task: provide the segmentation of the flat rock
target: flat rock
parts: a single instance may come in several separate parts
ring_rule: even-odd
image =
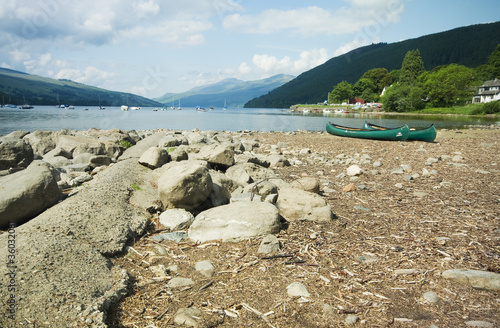
[[[492,272],[476,270],[456,269],[447,270],[441,274],[446,279],[451,280],[456,282],[470,285],[474,288],[487,290],[494,291],[500,291],[500,274]]]
[[[287,288],[287,294],[292,297],[310,297],[310,294],[307,289],[305,285],[299,282],[292,282]]]
[[[18,138],[4,137],[0,137],[0,170],[6,170],[10,168],[22,167],[26,167],[33,161],[34,157],[33,150],[29,143],[22,139]]]
[[[274,205],[263,202],[236,202],[229,204],[220,206],[202,212],[196,216],[194,221],[188,231],[188,235],[190,239],[201,242],[212,240],[221,240],[225,241],[238,240],[261,235],[277,233],[280,228],[278,209]]]
[[[187,229],[191,225],[194,220],[193,214],[184,209],[169,209],[160,214],[159,220],[162,225],[167,228],[171,230],[178,230]]]
[[[263,238],[263,239],[261,243],[257,252],[257,253],[261,253],[266,254],[276,253],[280,251],[281,247],[280,243],[278,239],[275,235],[268,235]]]
[[[169,161],[169,156],[166,150],[162,148],[156,147],[150,147],[143,153],[139,159],[139,163],[143,165],[152,169],[155,169],[164,165]]]
[[[332,220],[332,213],[330,205],[326,203],[326,201],[318,195],[296,188],[284,187],[286,188],[280,188],[278,199],[276,204],[280,211],[280,213],[286,220],[293,221],[300,221],[304,220],[317,222],[328,221]]]
[[[302,177],[300,178],[292,181],[291,184],[294,188],[298,188],[312,193],[319,193],[320,189],[320,182],[318,178],[312,177]]]
[[[199,327],[199,319],[202,315],[202,311],[200,309],[193,307],[189,307],[191,308],[181,308],[177,311],[174,320],[175,325],[179,325],[191,327]]]

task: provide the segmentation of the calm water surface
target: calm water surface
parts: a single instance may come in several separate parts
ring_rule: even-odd
[[[201,112],[197,111],[193,108],[184,108],[180,110],[153,111],[152,106],[133,111],[121,111],[119,107],[108,107],[104,110],[100,110],[96,107],[78,106],[71,110],[62,109],[51,106],[36,106],[32,109],[0,108],[0,136],[18,130],[30,131],[41,130],[57,131],[63,129],[87,130],[92,128],[105,129],[119,128],[125,130],[145,130],[162,128],[169,129],[191,130],[196,128],[200,130],[220,130],[235,131],[242,130],[265,131],[288,131],[305,130],[312,131],[325,130],[325,126],[329,120],[345,126],[362,127],[365,120],[380,125],[395,127],[407,124],[411,127],[424,127],[433,123],[439,128],[458,128],[468,125],[500,124],[496,119],[483,117],[453,116],[421,116],[409,115],[405,116],[385,114],[381,115],[365,114],[311,114],[292,113],[284,109],[218,109]]]

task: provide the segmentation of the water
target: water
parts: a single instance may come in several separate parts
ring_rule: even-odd
[[[324,131],[326,123],[333,121],[341,125],[356,127],[362,127],[365,120],[384,126],[395,127],[407,124],[411,127],[424,127],[433,123],[439,128],[460,128],[466,125],[500,124],[497,119],[489,117],[451,116],[444,115],[438,116],[393,115],[389,114],[311,114],[292,113],[284,109],[229,109],[225,111],[220,109],[204,112],[197,111],[193,108],[185,108],[177,110],[153,111],[152,106],[133,111],[121,111],[119,107],[108,107],[104,110],[100,110],[96,107],[76,106],[74,110],[69,110],[47,106],[36,106],[32,109],[0,108],[0,136],[18,130],[24,130],[28,131],[43,130],[56,131],[64,129],[86,130],[96,128],[106,130],[116,128],[127,130],[171,129],[188,130],[197,129],[202,130],[217,130],[236,131],[241,130],[264,131],[295,131],[299,130],[318,131]]]

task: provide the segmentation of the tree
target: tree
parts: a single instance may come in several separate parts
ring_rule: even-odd
[[[412,50],[407,52],[403,61],[399,78],[399,82],[403,84],[413,85],[417,79],[419,75],[425,71],[423,62],[421,58],[420,52],[417,48],[416,50]]]
[[[458,103],[464,103],[472,98],[473,94],[473,87],[481,84],[476,78],[474,69],[468,68],[462,65],[454,64],[449,65],[440,67],[440,69],[434,70],[426,74],[422,75],[421,79],[424,89],[432,104],[437,107],[450,107]]]
[[[376,68],[366,71],[360,79],[368,79],[372,81],[374,88],[372,88],[374,93],[380,94],[385,87],[389,86],[393,83],[394,79],[392,75],[388,72],[386,68]]]
[[[384,108],[389,111],[400,112],[405,112],[418,110],[423,109],[425,105],[422,99],[424,95],[424,92],[422,88],[418,86],[411,86],[404,84],[396,84],[391,87],[387,89],[385,94],[381,100],[384,104]]]
[[[353,86],[349,83],[346,81],[342,81],[335,86],[331,93],[329,93],[329,100],[328,98],[329,103],[340,103],[344,101],[348,101],[353,95]]]
[[[500,44],[498,44],[496,48],[489,57],[488,64],[490,65],[492,74],[492,79],[496,78],[500,78]]]

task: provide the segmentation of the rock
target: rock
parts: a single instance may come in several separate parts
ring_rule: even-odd
[[[384,164],[379,160],[377,160],[373,162],[373,167],[380,167]]]
[[[85,174],[80,175],[69,181],[70,186],[74,187],[82,184],[91,180],[92,180],[92,176],[89,174],[85,173]]]
[[[482,289],[493,291],[500,291],[500,274],[492,272],[476,270],[456,269],[450,269],[442,273],[442,276],[446,279],[454,281],[460,283],[467,284],[473,287],[473,288]]]
[[[356,186],[352,183],[351,183],[347,185],[343,188],[344,193],[345,192],[351,192],[356,190]]]
[[[225,241],[238,240],[261,235],[277,233],[280,228],[278,209],[272,204],[261,202],[237,202],[226,205],[219,206],[202,212],[196,216],[194,221],[188,231],[188,236],[193,240],[201,242],[212,240],[221,240]]]
[[[196,156],[197,159],[206,161],[213,166],[219,167],[223,169],[226,169],[234,164],[234,150],[230,145],[212,144],[201,147],[200,151]]]
[[[112,159],[109,156],[105,155],[94,155],[96,156],[92,156],[89,161],[91,166],[93,167],[106,166],[110,165],[112,163]]]
[[[305,285],[299,282],[292,282],[287,288],[287,294],[292,297],[309,297],[311,296],[307,289]]]
[[[212,181],[206,162],[189,160],[180,162],[170,162],[164,166],[167,166],[161,175],[158,181],[158,188],[159,198],[165,207],[178,208],[183,208],[187,210],[193,209],[201,205],[208,197],[212,190]]]
[[[0,184],[2,192],[0,194],[0,227],[6,226],[10,223],[15,223],[19,225],[24,222],[31,219],[41,212],[55,204],[59,199],[60,193],[56,179],[48,164],[41,161],[34,161],[27,169],[0,178]]]
[[[453,155],[452,160],[454,162],[463,162],[465,159],[462,155],[458,154],[454,156]]]
[[[438,295],[434,292],[432,291],[428,291],[423,294],[423,297],[427,302],[432,303],[436,303],[440,301],[440,299]]]
[[[175,150],[169,153],[169,155],[172,161],[177,162],[181,161],[188,160],[189,156],[186,150],[187,147],[183,146],[176,148]]]
[[[170,288],[179,288],[193,285],[194,283],[194,281],[193,280],[189,278],[175,277],[176,278],[172,278],[167,285]]]
[[[395,275],[411,275],[419,272],[419,270],[417,269],[398,269],[394,271]]]
[[[158,144],[158,147],[163,148],[167,148],[176,147],[182,145],[182,144],[187,145],[189,141],[184,137],[180,137],[182,136],[176,137],[171,135],[167,135],[160,140]]]
[[[487,328],[493,328],[494,326],[495,325],[489,322],[484,321],[480,321],[474,320],[476,321],[467,321],[465,322],[466,326],[470,327]]]
[[[293,221],[300,221],[305,220],[318,222],[329,221],[332,219],[332,213],[330,205],[326,203],[326,201],[318,195],[296,188],[288,188],[280,188],[277,204],[281,214],[286,220]]]
[[[34,157],[33,150],[29,143],[22,139],[18,138],[4,137],[0,137],[0,170],[6,170],[10,168],[24,167],[25,168],[33,161]]]
[[[139,159],[139,163],[143,165],[152,169],[155,169],[164,165],[169,162],[169,156],[166,150],[162,148],[156,147],[151,147],[143,153]]]
[[[291,186],[297,188],[313,193],[319,193],[320,189],[320,182],[318,178],[310,177],[302,177],[300,178],[295,180],[291,182]]]
[[[27,141],[31,146],[33,150],[34,154],[43,156],[44,155],[55,148],[56,148],[56,143],[53,136],[59,134],[57,132],[37,130],[32,133],[30,133],[22,138]]]
[[[366,263],[366,264],[370,263],[374,263],[379,261],[380,260],[377,256],[373,255],[364,255],[356,257],[356,260],[362,263]]]
[[[347,315],[345,322],[347,325],[354,325],[359,321],[359,317],[355,315],[351,314]]]
[[[196,271],[200,272],[202,275],[208,278],[212,277],[215,273],[215,268],[212,263],[208,260],[204,260],[206,261],[201,261],[196,263],[195,266]]]
[[[274,155],[270,155],[267,157],[267,161],[270,163],[270,167],[275,168],[275,167],[279,167],[290,166],[290,163],[285,156],[276,154],[272,154]]]
[[[174,319],[174,323],[177,325],[184,325],[190,327],[199,327],[199,325],[198,321],[202,314],[201,310],[195,307],[192,307],[188,308],[181,308],[177,311]]]
[[[156,266],[151,266],[150,269],[156,277],[160,277],[164,278],[167,277],[167,270],[164,265],[161,264]]]
[[[89,165],[90,163],[90,159],[96,155],[89,153],[80,153],[73,158],[72,163],[77,164],[84,164]]]
[[[243,164],[238,164],[231,167],[225,172],[226,176],[242,185],[248,184],[254,182],[258,182],[265,179],[274,177],[276,176],[273,170],[258,165],[253,163],[241,163]]]
[[[262,202],[262,198],[260,195],[251,193],[247,192],[249,193],[233,193],[230,200],[231,203],[243,201],[243,202],[247,202],[251,201],[256,202]]]
[[[177,242],[179,242],[187,238],[187,233],[186,233],[182,231],[174,231],[176,232],[164,233],[152,236],[151,238],[158,241],[167,240],[171,240]]]
[[[256,183],[252,183],[254,184],[248,185],[245,189],[245,191],[254,194],[254,195],[258,195],[263,199],[272,194],[277,194],[278,192],[278,188],[275,183],[266,180]]]
[[[363,172],[361,168],[357,165],[351,165],[351,166],[347,168],[346,174],[349,176],[358,176],[362,174]]]
[[[172,230],[180,230],[187,229],[191,225],[194,220],[194,215],[184,209],[169,209],[160,214],[159,221],[163,226]]]
[[[224,174],[218,171],[211,170],[209,171],[212,181],[212,190],[209,197],[210,201],[213,206],[218,206],[230,203],[231,193],[235,191],[239,186],[238,182],[231,179]]]
[[[106,155],[106,150],[104,144],[100,142],[96,139],[91,137],[66,135],[62,135],[57,138],[57,146],[64,149],[72,154],[73,158],[82,153],[89,153],[95,155]]]
[[[257,252],[258,253],[270,254],[271,253],[276,253],[280,251],[280,243],[278,239],[275,235],[268,235],[263,238],[263,239],[261,243]]]

